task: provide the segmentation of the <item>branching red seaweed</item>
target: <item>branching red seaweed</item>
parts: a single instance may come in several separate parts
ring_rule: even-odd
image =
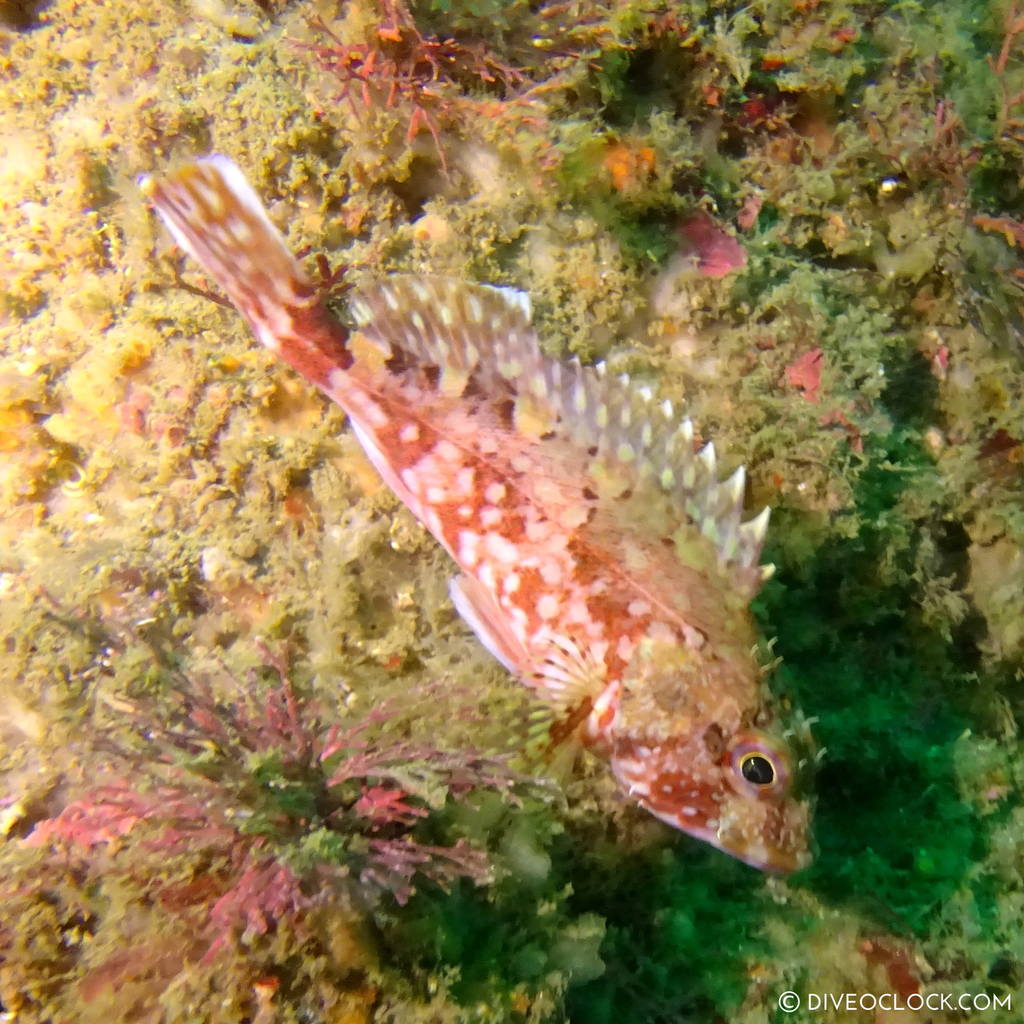
[[[499,790],[513,800],[523,779],[502,758],[470,750],[448,751],[388,734],[400,711],[393,702],[380,705],[358,720],[325,726],[315,706],[297,696],[282,658],[264,649],[264,658],[279,678],[267,687],[254,673],[228,706],[216,699],[209,683],[193,680],[177,694],[179,713],[167,724],[140,706],[132,717],[143,747],[108,742],[121,772],[67,804],[58,814],[37,824],[26,843],[49,848],[88,875],[98,846],[106,849],[103,871],[129,877],[150,898],[199,922],[206,963],[229,944],[268,934],[284,919],[300,935],[306,911],[346,892],[349,902],[373,903],[386,893],[403,905],[424,881],[446,888],[462,877],[481,884],[491,878],[488,856],[461,838],[446,845],[419,832],[450,797],[459,799],[480,788]],[[185,873],[157,871],[152,863],[178,857]]]
[[[367,41],[346,44],[320,17],[313,20],[311,26],[326,42],[307,47],[324,67],[338,79],[341,89],[338,98],[349,101],[355,114],[375,108],[392,110],[403,104],[411,111],[406,132],[407,143],[424,129],[431,135],[441,166],[447,174],[448,168],[440,135],[442,125],[454,121],[466,91],[474,88],[504,93],[525,82],[525,73],[493,56],[479,40],[461,41],[451,36],[438,36],[421,33],[403,0],[381,0],[381,19]]]

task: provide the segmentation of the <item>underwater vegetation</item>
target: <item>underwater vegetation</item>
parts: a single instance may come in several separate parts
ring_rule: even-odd
[[[434,693],[406,694],[400,709],[380,703],[353,722],[334,715],[332,724],[295,691],[282,660],[263,648],[269,682],[253,671],[245,682],[214,683],[179,677],[169,659],[153,656],[171,680],[158,709],[151,699],[121,700],[116,724],[86,739],[97,774],[53,817],[40,820],[22,843],[22,857],[4,883],[5,920],[0,928],[9,1009],[21,1015],[67,1012],[50,989],[76,955],[38,942],[40,926],[57,927],[61,947],[82,953],[74,999],[89,1005],[89,1015],[146,1013],[190,963],[214,968],[225,1012],[246,1020],[271,1006],[282,978],[271,949],[291,944],[314,962],[305,982],[342,1012],[356,1014],[377,1000],[370,977],[375,954],[364,923],[384,898],[402,908],[423,885],[449,892],[462,879],[479,886],[494,880],[490,858],[479,845],[468,841],[451,818],[451,803],[464,801],[479,810],[487,790],[499,798],[489,811],[492,824],[509,808],[551,799],[535,782],[509,769],[505,759],[462,750],[447,752],[404,738],[405,724]],[[330,957],[332,945],[343,958],[316,983],[317,957]],[[185,980],[179,996],[198,1013],[204,996]],[[243,952],[256,971],[228,962]]]
[[[1005,0],[528,3],[464,0],[79,4],[0,3],[0,772],[0,1005],[13,1020],[757,1022],[818,1022],[808,992],[985,995],[971,1021],[1016,1021],[1024,994],[1024,759],[1020,739],[1024,669],[1024,48],[1024,8]],[[527,290],[548,353],[607,362],[688,411],[727,469],[747,466],[749,509],[773,506],[766,557],[778,566],[753,608],[779,662],[767,685],[813,722],[814,863],[789,879],[766,876],[639,815],[590,761],[551,762],[528,699],[465,630],[447,600],[447,559],[375,478],[340,415],[258,350],[150,219],[135,180],[213,150],[243,166],[291,244],[325,280],[366,282],[391,272],[436,273]],[[826,1020],[964,1020],[961,1010],[841,1010]],[[803,996],[800,1010],[779,1009],[782,991]]]

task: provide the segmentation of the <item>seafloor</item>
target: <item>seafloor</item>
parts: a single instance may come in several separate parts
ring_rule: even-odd
[[[1024,7],[982,0],[538,3],[465,0],[124,2],[4,0],[0,5],[0,762],[0,1014],[8,1021],[605,1022],[1017,1021],[1024,1010],[1024,758],[1019,735],[1024,669]],[[730,465],[748,465],[751,508],[775,508],[767,555],[779,568],[754,607],[780,661],[771,686],[815,724],[815,863],[790,879],[768,877],[651,820],[622,799],[597,761],[551,765],[530,701],[470,635],[447,601],[448,558],[376,479],[340,414],[255,343],[147,211],[136,180],[215,150],[242,166],[291,243],[335,289],[395,270],[428,271],[527,289],[549,352],[611,361],[687,408]]]

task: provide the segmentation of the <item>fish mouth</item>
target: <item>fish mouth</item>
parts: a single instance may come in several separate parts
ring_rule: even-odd
[[[712,822],[704,823],[689,821],[676,814],[661,811],[643,802],[645,810],[672,827],[708,844],[751,867],[777,875],[789,875],[808,866],[813,858],[806,846],[787,848],[768,844],[763,841],[750,841],[730,833],[726,825]]]
[[[775,875],[789,875],[808,866],[811,862],[810,852],[802,851],[770,850],[766,853],[762,851],[755,851],[716,844],[718,848],[750,866]]]

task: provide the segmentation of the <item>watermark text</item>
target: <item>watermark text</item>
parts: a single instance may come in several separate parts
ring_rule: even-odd
[[[842,1013],[903,1010],[917,1012],[922,1010],[969,1013],[997,1009],[1012,1010],[1011,993],[997,994],[983,992],[973,993],[951,993],[929,992],[902,994],[890,992],[811,992],[801,995],[793,991],[785,991],[778,997],[777,1004],[779,1009],[787,1013],[792,1013],[802,1009],[813,1012]]]

